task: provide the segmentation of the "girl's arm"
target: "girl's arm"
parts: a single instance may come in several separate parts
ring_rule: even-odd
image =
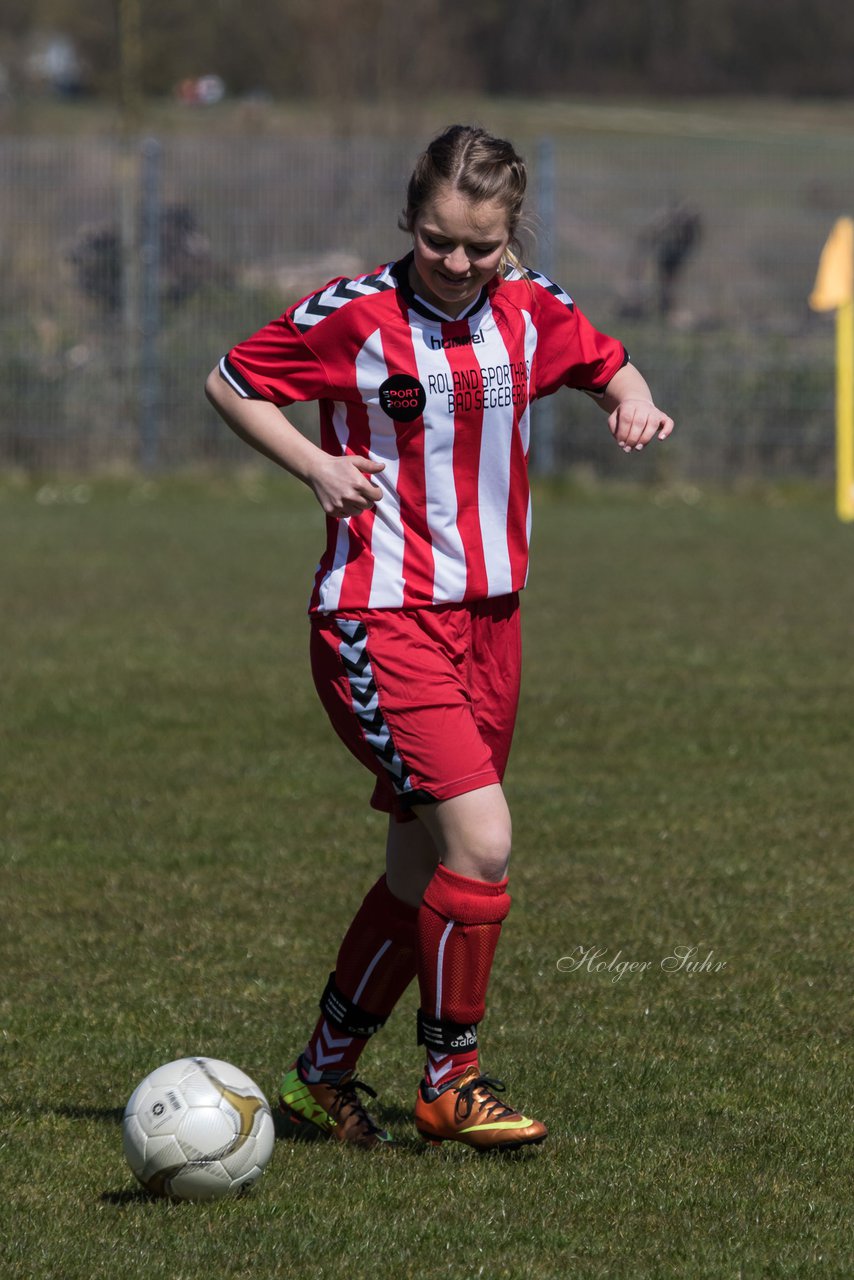
[[[355,515],[379,502],[383,492],[371,481],[371,475],[384,469],[384,463],[351,455],[332,457],[312,443],[270,401],[245,399],[236,393],[215,367],[207,378],[205,389],[208,399],[230,428],[249,445],[309,486],[326,514],[338,518]]]
[[[614,376],[608,384],[602,397],[596,397],[599,404],[609,414],[608,425],[613,437],[624,451],[640,450],[654,439],[665,440],[674,429],[674,421],[655,406],[649,386],[634,365],[626,364]]]

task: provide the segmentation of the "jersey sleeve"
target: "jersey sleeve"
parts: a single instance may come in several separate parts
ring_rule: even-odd
[[[243,398],[268,400],[279,406],[285,406],[294,402],[315,400],[335,395],[323,362],[297,328],[289,312],[269,323],[253,335],[236,345],[220,362],[220,373]]]
[[[534,294],[534,321],[537,332],[536,351],[533,374],[534,396],[539,397],[551,394],[563,385],[600,395],[616,372],[628,362],[629,356],[622,342],[597,330],[567,294],[545,276],[530,272]]]

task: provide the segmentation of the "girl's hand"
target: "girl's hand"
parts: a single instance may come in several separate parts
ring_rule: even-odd
[[[609,428],[615,440],[625,452],[640,450],[654,439],[665,440],[675,428],[673,420],[656,407],[652,400],[628,398],[623,400],[611,413],[608,420]]]
[[[308,482],[322,508],[327,515],[334,518],[344,518],[356,515],[370,508],[382,498],[382,490],[370,480],[370,476],[384,470],[385,463],[352,455],[333,457],[323,453],[318,460]]]

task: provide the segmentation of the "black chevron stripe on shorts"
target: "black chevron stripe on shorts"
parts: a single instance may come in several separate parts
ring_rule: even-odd
[[[367,649],[367,631],[364,624],[351,619],[336,618],[336,626],[346,639],[339,649],[339,655],[347,675],[353,708],[368,743],[390,777],[397,793],[402,795],[412,788],[408,771],[396,748],[389,728],[379,707],[377,687],[375,683]]]

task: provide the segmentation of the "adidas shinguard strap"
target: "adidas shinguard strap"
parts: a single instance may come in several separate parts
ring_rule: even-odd
[[[476,1050],[478,1046],[477,1023],[458,1023],[447,1019],[431,1018],[419,1009],[417,1016],[417,1043],[436,1053],[451,1054]]]
[[[363,1010],[342,993],[335,982],[334,970],[330,975],[320,1001],[321,1012],[331,1024],[348,1036],[363,1038],[370,1037],[382,1028],[388,1018]]]

